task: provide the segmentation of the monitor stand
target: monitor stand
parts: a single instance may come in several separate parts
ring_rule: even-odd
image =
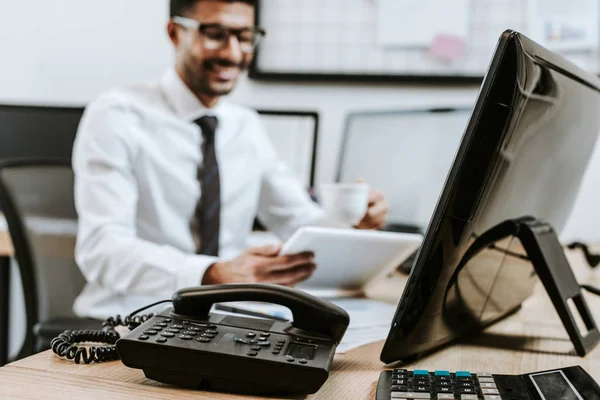
[[[529,259],[546,290],[573,344],[576,352],[579,356],[583,357],[597,345],[600,340],[600,334],[578,284],[562,247],[554,230],[549,224],[532,217],[524,217],[512,220],[508,220],[492,228],[477,238],[464,255],[458,268],[457,273],[472,258],[484,248],[495,248],[494,243],[513,235],[519,239]],[[574,311],[578,312],[588,332],[583,336],[575,321]],[[570,299],[576,311],[569,307]]]

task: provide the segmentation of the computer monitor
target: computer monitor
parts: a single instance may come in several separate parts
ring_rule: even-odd
[[[470,119],[426,232],[423,244],[417,256],[394,317],[390,331],[380,357],[386,363],[411,359],[432,351],[468,333],[475,332],[515,311],[532,292],[537,279],[518,239],[510,237],[481,252],[460,269],[458,277],[452,278],[463,255],[476,238],[501,222],[525,216],[532,216],[551,224],[558,234],[562,230],[569,216],[600,131],[600,78],[580,69],[517,32],[507,30],[501,36]]]
[[[73,143],[83,111],[83,107],[65,107],[22,105],[0,105],[0,160],[12,158],[58,158],[71,159]]]
[[[424,232],[430,219],[443,184],[470,115],[472,108],[446,108],[350,112],[347,117],[343,136],[337,175],[337,182],[353,182],[361,178],[374,188],[384,193],[390,207],[385,229]]]

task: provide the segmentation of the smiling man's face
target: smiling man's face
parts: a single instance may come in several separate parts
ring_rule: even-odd
[[[232,91],[241,72],[247,69],[253,57],[253,53],[243,52],[238,39],[234,33],[223,41],[222,46],[216,46],[219,37],[226,37],[222,34],[225,27],[234,31],[253,29],[255,20],[253,5],[241,2],[230,2],[215,0],[200,0],[184,16],[202,23],[200,30],[178,26],[172,22],[169,23],[169,34],[176,49],[176,69],[191,90],[207,105],[215,104],[219,96],[226,95]]]

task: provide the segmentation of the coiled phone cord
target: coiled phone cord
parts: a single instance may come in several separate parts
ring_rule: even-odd
[[[127,326],[131,331],[151,318],[154,314],[137,315],[139,312],[163,303],[170,302],[172,300],[165,300],[146,306],[133,312],[123,320],[119,314],[115,318],[111,317],[102,323],[102,330],[69,330],[65,331],[51,341],[51,350],[60,357],[64,357],[78,364],[82,361],[86,364],[97,362],[111,361],[119,359],[115,344],[120,337],[119,333],[115,330],[116,326]],[[76,344],[85,342],[104,343],[109,346],[93,346],[89,348],[76,346]]]

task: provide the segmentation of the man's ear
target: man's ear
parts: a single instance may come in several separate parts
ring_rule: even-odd
[[[179,30],[177,24],[176,24],[171,20],[170,19],[167,25],[167,33],[171,41],[176,48],[179,44],[180,40],[179,35]]]

